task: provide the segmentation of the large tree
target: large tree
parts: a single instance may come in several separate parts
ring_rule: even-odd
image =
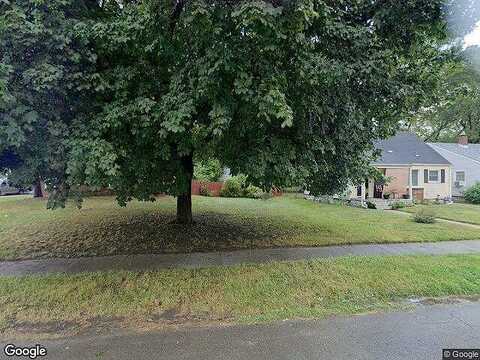
[[[101,1],[101,17],[82,22],[75,27],[76,36],[94,46],[96,57],[96,71],[86,92],[95,95],[87,116],[70,128],[69,143],[68,184],[75,187],[83,184],[111,187],[122,205],[133,198],[148,200],[157,192],[164,192],[177,196],[177,221],[185,224],[192,221],[190,184],[194,168],[194,158],[215,157],[234,171],[247,174],[249,182],[267,189],[293,182],[306,184],[313,193],[332,193],[342,190],[348,183],[362,179],[369,168],[374,140],[393,134],[403,114],[412,110],[412,98],[421,99],[431,86],[428,69],[440,60],[438,43],[445,35],[440,0],[289,0],[250,1],[228,0],[145,0],[141,1]]]

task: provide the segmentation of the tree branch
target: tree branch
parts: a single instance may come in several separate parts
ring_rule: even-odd
[[[175,31],[176,24],[185,6],[186,0],[173,0],[174,4],[172,13],[170,17],[170,30],[173,35],[174,29]]]

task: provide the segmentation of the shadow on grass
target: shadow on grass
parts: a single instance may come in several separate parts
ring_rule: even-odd
[[[303,234],[307,229],[267,217],[263,218],[244,217],[233,214],[221,214],[210,212],[195,214],[195,223],[191,225],[181,225],[171,223],[174,218],[171,214],[155,213],[142,213],[118,216],[92,216],[74,221],[64,220],[39,224],[33,227],[16,227],[15,231],[13,244],[15,254],[7,258],[24,258],[67,257],[94,256],[126,254],[164,253],[222,250],[280,246],[285,238]]]

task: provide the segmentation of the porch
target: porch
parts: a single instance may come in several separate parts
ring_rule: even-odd
[[[383,210],[391,210],[394,203],[399,203],[399,202],[403,203],[407,206],[412,206],[414,202],[410,199],[384,199],[370,198],[366,200],[371,203],[375,204],[376,208],[376,209]]]
[[[413,201],[410,199],[389,199],[369,198],[365,199],[357,198],[353,198],[349,200],[351,205],[357,207],[366,207],[366,203],[370,203],[374,204],[376,209],[383,210],[391,210],[393,204],[399,202],[403,203],[407,206],[413,205]]]
[[[411,167],[385,167],[377,169],[382,173],[384,180],[376,180],[372,178],[368,179],[362,184],[358,186],[357,185],[355,197],[367,201],[367,200],[372,202],[376,201],[380,204],[384,202],[378,200],[391,200],[395,201],[404,200],[423,200],[425,197],[425,190],[423,186],[419,186],[419,170]]]

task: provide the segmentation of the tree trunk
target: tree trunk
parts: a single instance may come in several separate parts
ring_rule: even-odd
[[[43,198],[44,196],[44,192],[42,187],[43,185],[43,183],[40,178],[37,178],[33,185],[33,197],[36,198]]]
[[[189,224],[193,223],[192,210],[192,205],[191,190],[189,194],[178,195],[177,200],[177,213],[176,222],[180,224]]]
[[[193,177],[193,158],[190,154],[190,156],[182,157],[181,161],[184,174],[186,180],[185,185],[185,191],[177,197],[177,211],[176,222],[180,224],[189,224],[193,223],[192,210],[192,198],[191,185]]]

